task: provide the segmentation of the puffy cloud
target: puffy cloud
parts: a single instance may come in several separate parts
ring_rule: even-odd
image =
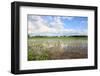
[[[28,18],[28,34],[34,36],[38,35],[47,36],[54,36],[69,35],[75,35],[73,34],[82,35],[87,35],[87,31],[85,30],[80,31],[82,30],[80,30],[78,31],[74,29],[70,29],[64,28],[63,22],[61,21],[61,17],[56,17],[58,16],[52,17],[54,18],[52,22],[48,23],[41,17],[43,16],[39,16],[29,15]],[[69,20],[73,19],[73,17],[64,17]]]
[[[39,16],[31,16],[33,17],[28,17],[32,19],[28,19],[28,32],[29,34],[34,33],[44,33],[48,32],[51,33],[49,32],[54,33],[58,31],[63,28],[63,25],[60,25],[63,23],[61,23],[59,18],[55,18],[53,24],[52,22],[52,27],[48,26],[50,24],[48,24]]]
[[[55,17],[54,19],[54,23],[53,27],[54,25],[56,29],[59,30],[64,29],[63,23],[60,18],[61,17]]]
[[[28,21],[28,32],[29,34],[33,32],[34,29],[35,31],[35,29],[31,21]]]

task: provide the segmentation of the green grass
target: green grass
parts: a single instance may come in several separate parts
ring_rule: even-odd
[[[80,39],[83,40],[87,40],[87,37],[31,37],[28,39],[61,39],[66,40],[64,39],[68,40],[72,40],[75,39],[73,40],[77,39],[76,40]]]
[[[82,48],[84,49],[80,48],[85,45],[87,45],[87,37],[28,37],[28,59],[29,61],[36,60],[50,60],[57,59],[61,59],[70,58],[68,59],[73,58],[78,58],[76,57],[81,58],[82,58],[81,56],[84,58],[87,57],[85,53],[84,55],[85,52],[82,51],[85,50],[86,52],[86,48]],[[77,51],[75,50],[79,51],[77,53],[75,52],[74,53],[72,52],[66,52],[66,50],[69,51],[74,51],[74,50]],[[64,49],[64,47],[71,47],[68,49]],[[80,55],[81,52],[83,54],[81,55]],[[79,54],[79,55],[75,55],[75,54]],[[70,55],[68,54],[70,53]]]

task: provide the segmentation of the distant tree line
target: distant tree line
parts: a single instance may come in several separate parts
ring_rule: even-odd
[[[89,36],[83,35],[79,35],[67,36],[29,36],[28,34],[28,38],[33,37],[41,38],[50,37],[87,37]]]

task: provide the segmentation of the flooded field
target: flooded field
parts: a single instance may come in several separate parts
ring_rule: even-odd
[[[41,38],[31,37],[33,38],[28,38],[28,59],[29,61],[36,60],[49,60],[64,59],[74,59],[87,58],[88,56],[88,44],[87,37],[45,37]]]

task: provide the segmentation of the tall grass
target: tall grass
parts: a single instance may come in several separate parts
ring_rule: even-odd
[[[29,61],[36,60],[47,60],[62,59],[68,59],[83,58],[87,58],[87,37],[86,39],[82,38],[76,38],[78,39],[74,38],[69,38],[69,39],[65,37],[66,38],[56,38],[58,37],[54,38],[48,38],[44,37],[46,38],[28,38],[28,59]]]

